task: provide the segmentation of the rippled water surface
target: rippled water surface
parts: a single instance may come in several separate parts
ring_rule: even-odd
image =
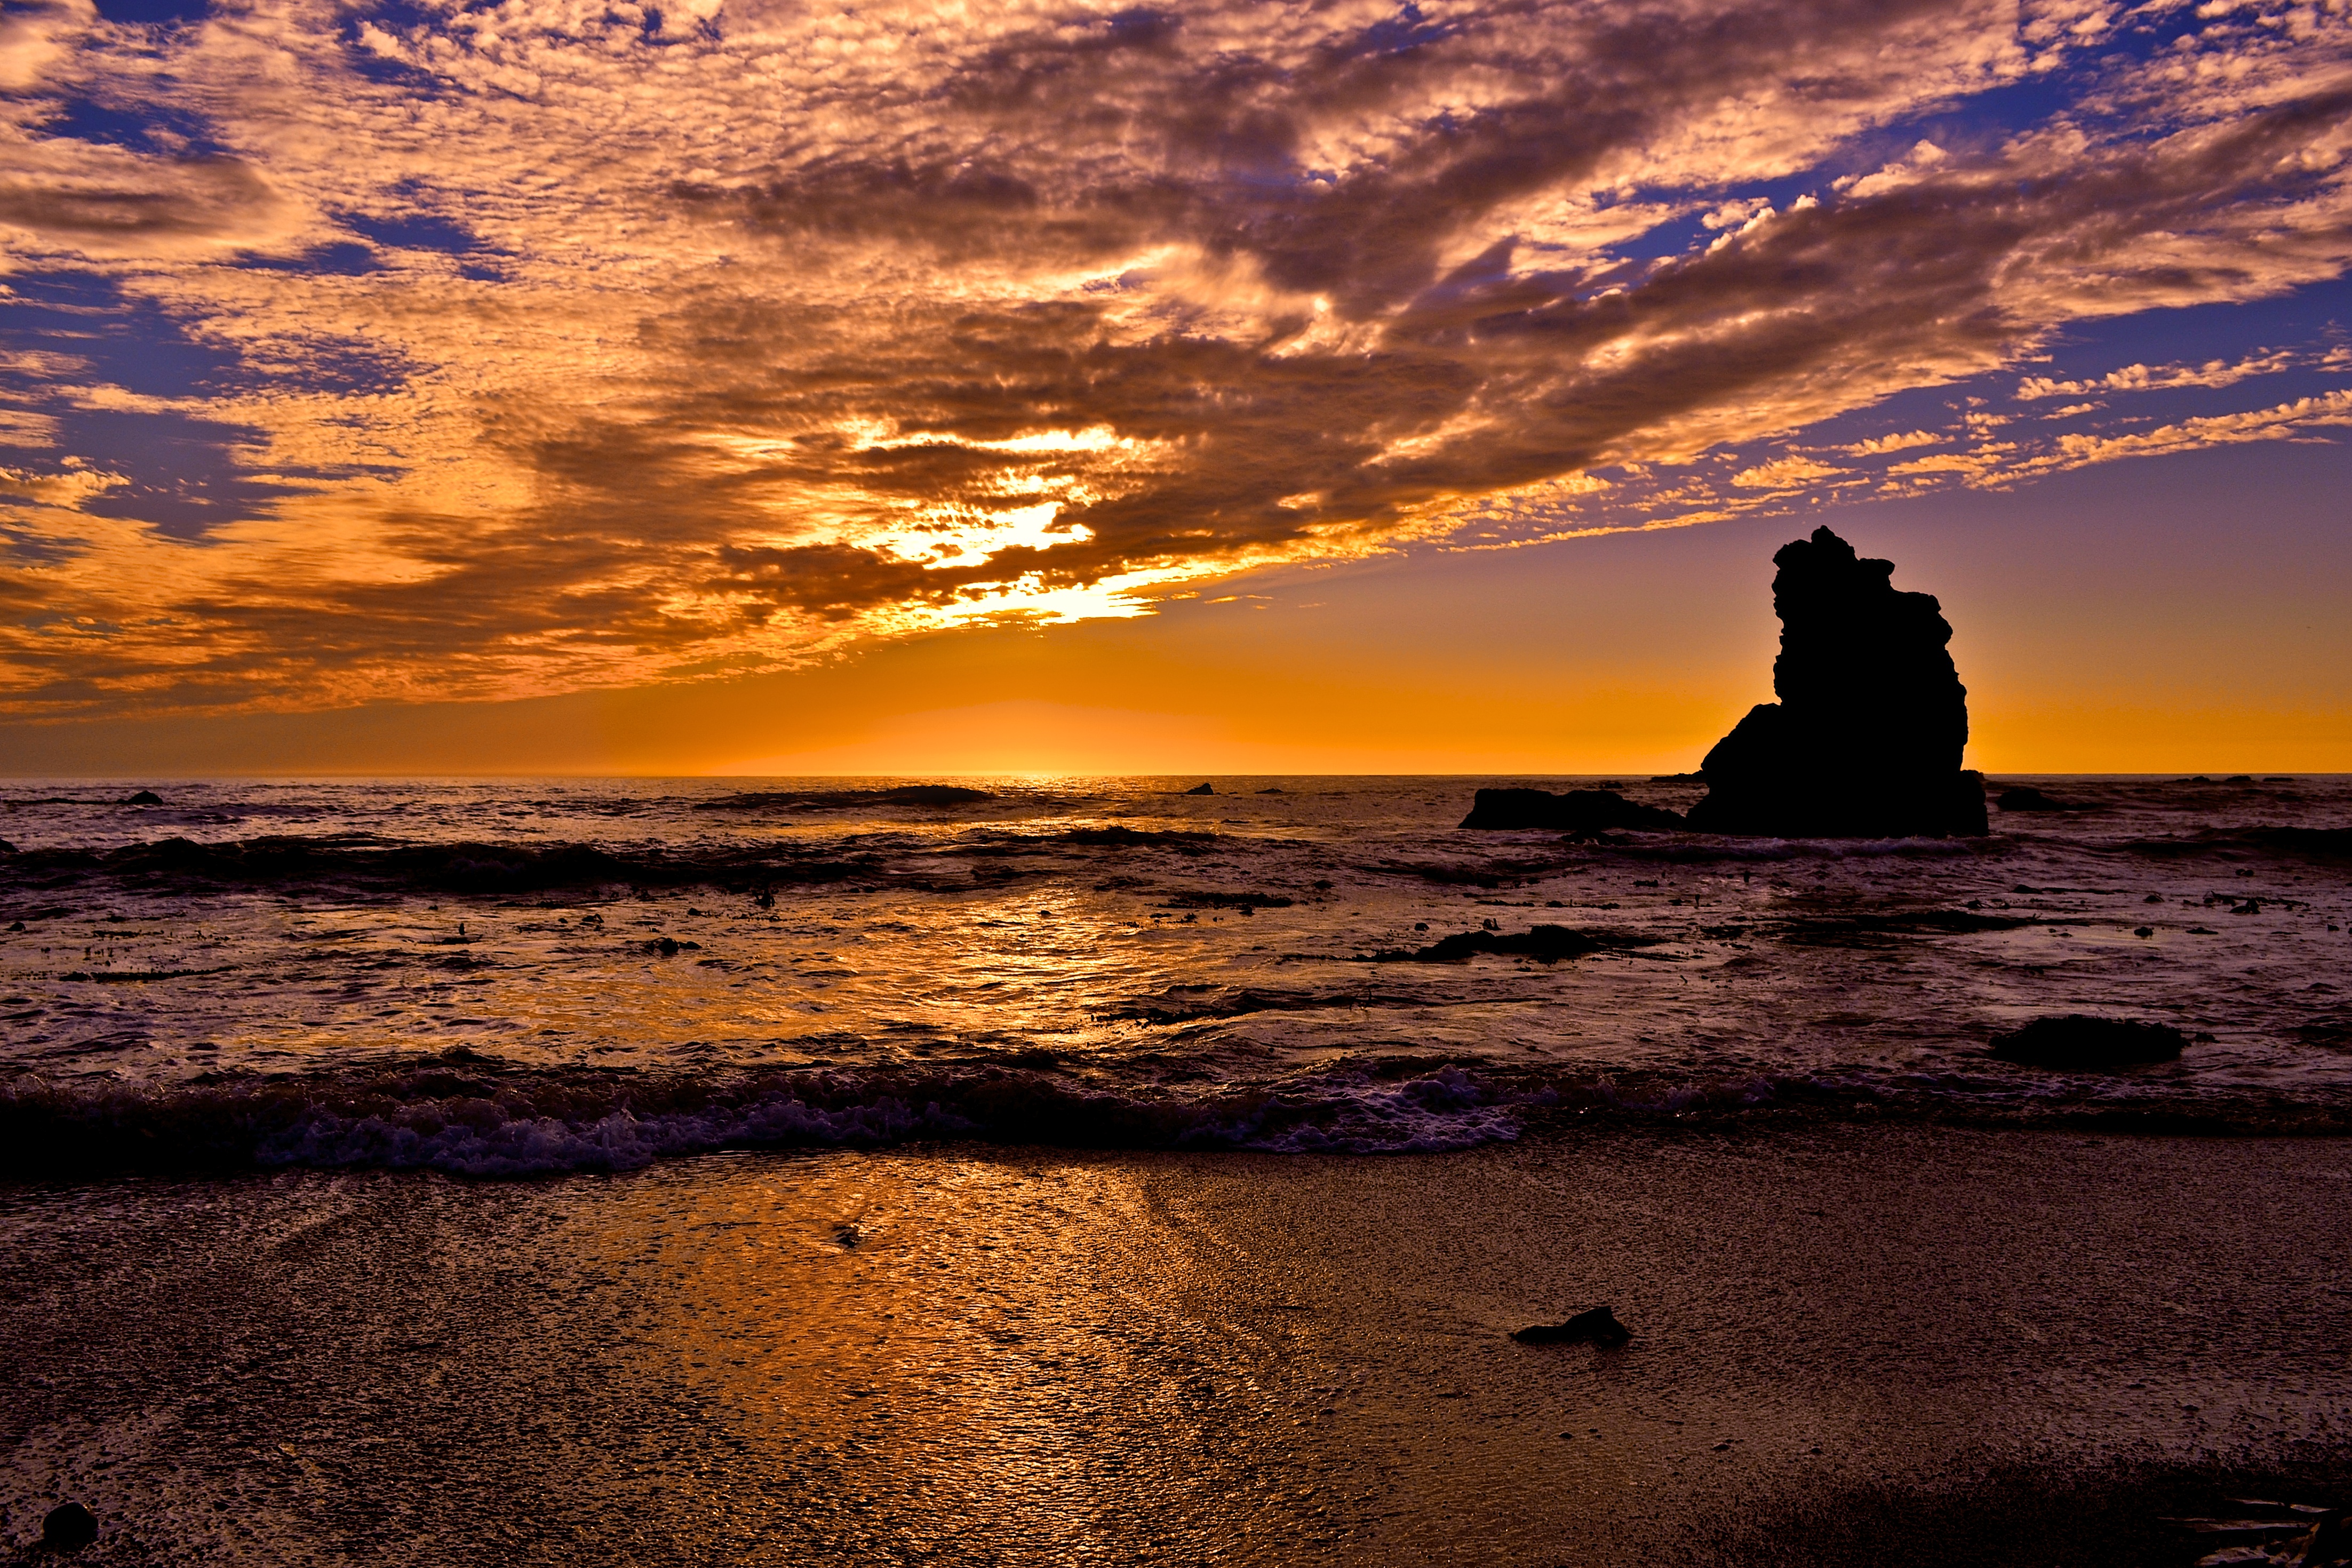
[[[16,784],[0,801],[0,1084],[21,1163],[108,1159],[153,1150],[269,1163],[428,1165],[484,1174],[619,1166],[712,1146],[979,1134],[1057,1142],[1341,1149],[1443,1148],[1508,1137],[1542,1116],[1820,1106],[2015,1116],[2126,1106],[2263,1125],[2342,1126],[2352,1108],[2352,779],[2034,779],[2072,811],[1998,813],[1985,841],[1834,841],[1458,831],[1478,779],[1152,779],[159,783],[160,804],[127,804],[122,784]],[[1986,1060],[1990,1035],[2035,1015],[2079,1010],[2175,1022],[2195,1041],[2179,1063],[2107,1075],[2059,1075]],[[1583,933],[1596,949],[1573,959],[1420,955],[1449,935],[1541,925]],[[1622,780],[1630,798],[1681,809],[1696,786]]]

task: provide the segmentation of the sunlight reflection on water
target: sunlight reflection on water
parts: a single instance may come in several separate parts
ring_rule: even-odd
[[[1456,1062],[1490,1075],[1498,1095],[1755,1103],[1796,1092],[2032,1106],[2056,1094],[2190,1104],[2208,1097],[2352,1111],[2352,1014],[2327,979],[2352,948],[2352,877],[2340,852],[2274,848],[2261,831],[2339,825],[2352,810],[2347,780],[2236,786],[2086,780],[2053,783],[2089,810],[1997,819],[1990,840],[1801,843],[1642,833],[1599,842],[1454,829],[1475,779],[1224,779],[1213,797],[1181,794],[1185,780],[983,781],[986,795],[898,800],[893,780],[170,785],[165,807],[128,808],[98,786],[28,786],[5,818],[18,854],[0,857],[0,913],[26,926],[0,939],[7,1023],[0,1070],[16,1093],[170,1092],[464,1063],[470,1073],[529,1072],[609,1112],[639,1109],[637,1083],[794,1071],[1045,1074],[1055,1092],[1147,1106],[1200,1094],[1263,1095],[1318,1083],[1362,1106],[1399,1063],[1423,1074]],[[2037,1013],[2086,1010],[2164,1019],[2204,1037],[2179,1063],[2093,1085],[1983,1063],[1986,1038]],[[1576,959],[1376,962],[1484,925],[1509,933],[1549,923],[1609,939]],[[1692,785],[1629,785],[1651,804],[1687,805]],[[1479,1110],[1458,1138],[1506,1134],[1508,1120]],[[1423,1128],[1374,1138],[1453,1138],[1429,1106]],[[980,1125],[950,1104],[939,1125]]]

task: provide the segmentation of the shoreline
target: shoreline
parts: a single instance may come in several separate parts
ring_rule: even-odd
[[[240,1549],[270,1560],[903,1562],[1451,1562],[1755,1561],[1776,1519],[1814,1542],[1789,1561],[1904,1561],[1885,1532],[1952,1526],[1951,1500],[2041,1478],[2109,1532],[2066,1561],[2195,1561],[2209,1545],[2155,1560],[2117,1534],[2119,1498],[2176,1494],[2285,1466],[2321,1490],[2352,1475],[2352,1242],[2339,1218],[2352,1189],[2352,1147],[2330,1138],[2194,1138],[1898,1124],[1717,1129],[1586,1125],[1451,1154],[1385,1157],[946,1146],[702,1155],[626,1174],[487,1184],[424,1174],[306,1172],[0,1186],[12,1317],[0,1356],[23,1397],[10,1417],[4,1540],[21,1546],[47,1502],[79,1495],[111,1527],[89,1562],[185,1561]],[[1622,1351],[1512,1345],[1510,1330],[1608,1301],[1636,1335]]]

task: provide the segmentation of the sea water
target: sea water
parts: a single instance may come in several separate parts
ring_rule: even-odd
[[[1567,1117],[1908,1116],[2022,1122],[2124,1117],[2152,1126],[2343,1131],[2352,1110],[2352,779],[2033,779],[2063,811],[1995,811],[1989,838],[1804,841],[1666,832],[1474,831],[1456,827],[1481,785],[1618,786],[1631,800],[1683,810],[1704,787],[1675,780],[1286,777],[1193,778],[160,781],[145,805],[122,783],[18,782],[0,800],[0,1157],[18,1176],[174,1163],[423,1168],[484,1176],[624,1168],[716,1148],[937,1140],[1370,1153],[1469,1147]],[[2178,1062],[2100,1073],[2057,1072],[1990,1060],[1990,1038],[2037,1016],[2080,1012],[2172,1023],[2191,1040]],[[1576,958],[1432,953],[1447,936],[1562,926],[1598,945]]]

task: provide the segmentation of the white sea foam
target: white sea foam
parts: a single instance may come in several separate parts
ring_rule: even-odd
[[[489,1117],[485,1124],[454,1121],[421,1125],[374,1115],[345,1117],[314,1112],[294,1128],[263,1138],[255,1154],[261,1164],[430,1169],[475,1177],[508,1177],[575,1171],[622,1171],[639,1168],[661,1158],[738,1146],[876,1145],[971,1134],[974,1124],[929,1104],[918,1110],[894,1099],[828,1111],[781,1095],[741,1106],[639,1116],[620,1109],[583,1125],[549,1116]]]

